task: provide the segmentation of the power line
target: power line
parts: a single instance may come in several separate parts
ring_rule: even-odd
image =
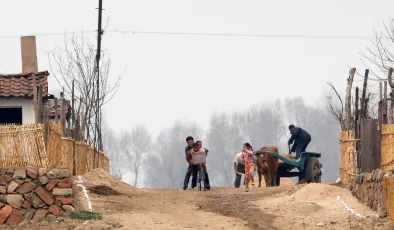
[[[165,35],[178,35],[201,36],[215,36],[238,37],[249,37],[272,38],[277,38],[300,39],[356,39],[359,40],[372,39],[376,38],[372,36],[350,35],[310,35],[280,34],[246,34],[224,33],[210,33],[188,32],[168,32],[146,31],[122,30],[107,30],[104,32],[109,33],[129,34],[133,35],[140,34]],[[42,33],[34,34],[34,36],[39,37],[58,36],[63,35],[63,36],[67,34],[67,32],[55,32],[51,33]],[[6,35],[4,36],[0,36],[0,39],[18,38],[25,35]],[[71,34],[92,33],[98,33],[94,30],[89,30],[87,31],[78,31],[70,32]]]
[[[106,30],[109,32],[121,33],[130,34],[148,34],[171,35],[183,35],[206,36],[219,36],[242,37],[253,37],[276,38],[298,38],[319,39],[372,39],[375,37],[371,36],[346,35],[305,35],[283,34],[245,34],[223,33],[208,33],[186,32],[165,32],[143,31],[120,30],[119,30]]]

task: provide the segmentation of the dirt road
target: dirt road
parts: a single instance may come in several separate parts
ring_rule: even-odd
[[[78,221],[67,219],[58,219],[59,222],[44,222],[16,227],[6,227],[0,229],[51,229],[55,230],[66,229],[238,229],[267,229],[271,230],[286,229],[349,229],[350,224],[355,229],[371,229],[384,230],[393,229],[389,219],[368,218],[364,219],[356,217],[345,210],[343,204],[337,200],[337,195],[357,212],[364,215],[373,213],[351,196],[350,192],[343,188],[326,184],[295,185],[288,181],[283,186],[270,188],[252,188],[248,194],[243,189],[227,188],[214,188],[210,191],[205,192],[185,190],[142,189],[138,190],[124,184],[103,183],[109,187],[102,187],[98,190],[91,189],[99,184],[97,182],[91,183],[86,179],[86,187],[91,190],[89,194],[94,211],[103,214],[103,220],[97,221]],[[77,203],[77,208],[87,209],[86,199],[80,191],[76,193]],[[120,194],[114,195],[109,195],[117,192]],[[324,226],[318,226],[319,222]],[[93,192],[104,194],[98,195]]]

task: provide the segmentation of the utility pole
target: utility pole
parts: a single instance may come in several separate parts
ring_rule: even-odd
[[[101,115],[100,100],[100,65],[99,65],[101,53],[101,41],[103,33],[102,26],[102,0],[99,0],[98,17],[98,21],[97,40],[97,44],[96,65],[96,94],[97,92],[96,101],[96,114],[95,112],[96,117],[95,121],[96,129],[95,142],[97,153],[94,158],[94,167],[96,167],[96,161],[98,154],[99,156],[98,152],[101,147],[101,118],[100,113]]]

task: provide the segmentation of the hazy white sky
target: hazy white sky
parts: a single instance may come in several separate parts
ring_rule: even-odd
[[[241,37],[137,34],[108,32],[104,34],[102,45],[111,55],[113,63],[111,73],[115,76],[123,71],[127,63],[127,69],[117,95],[105,109],[110,124],[116,129],[131,127],[138,123],[145,123],[154,134],[177,119],[195,121],[206,128],[212,113],[223,109],[230,110],[246,108],[254,103],[286,97],[301,96],[309,103],[321,106],[327,81],[331,81],[341,90],[345,90],[348,66],[356,66],[360,72],[365,72],[358,53],[369,44],[369,40]],[[104,19],[110,18],[108,30],[127,30],[136,31],[268,34],[305,35],[348,35],[373,36],[373,30],[382,30],[382,22],[393,16],[394,0],[302,1],[263,1],[201,0],[197,1],[179,0],[118,0],[114,1],[104,0]],[[18,0],[4,2],[0,8],[0,73],[21,73],[20,40],[18,36],[3,37],[13,35],[37,35],[37,45],[39,70],[49,70],[48,60],[45,51],[63,43],[64,35],[42,36],[38,35],[57,32],[88,31],[97,30],[97,0],[39,1]],[[51,77],[49,86],[51,92],[58,91],[60,85]],[[95,39],[95,34],[89,33],[90,38]]]

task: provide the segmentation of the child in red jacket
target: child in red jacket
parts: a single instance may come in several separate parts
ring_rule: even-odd
[[[246,192],[250,191],[249,190],[249,185],[250,179],[252,182],[252,186],[254,182],[254,160],[253,156],[254,154],[252,146],[248,143],[245,143],[243,146],[243,150],[241,156],[242,163],[243,161],[245,165],[245,174],[246,188]]]

